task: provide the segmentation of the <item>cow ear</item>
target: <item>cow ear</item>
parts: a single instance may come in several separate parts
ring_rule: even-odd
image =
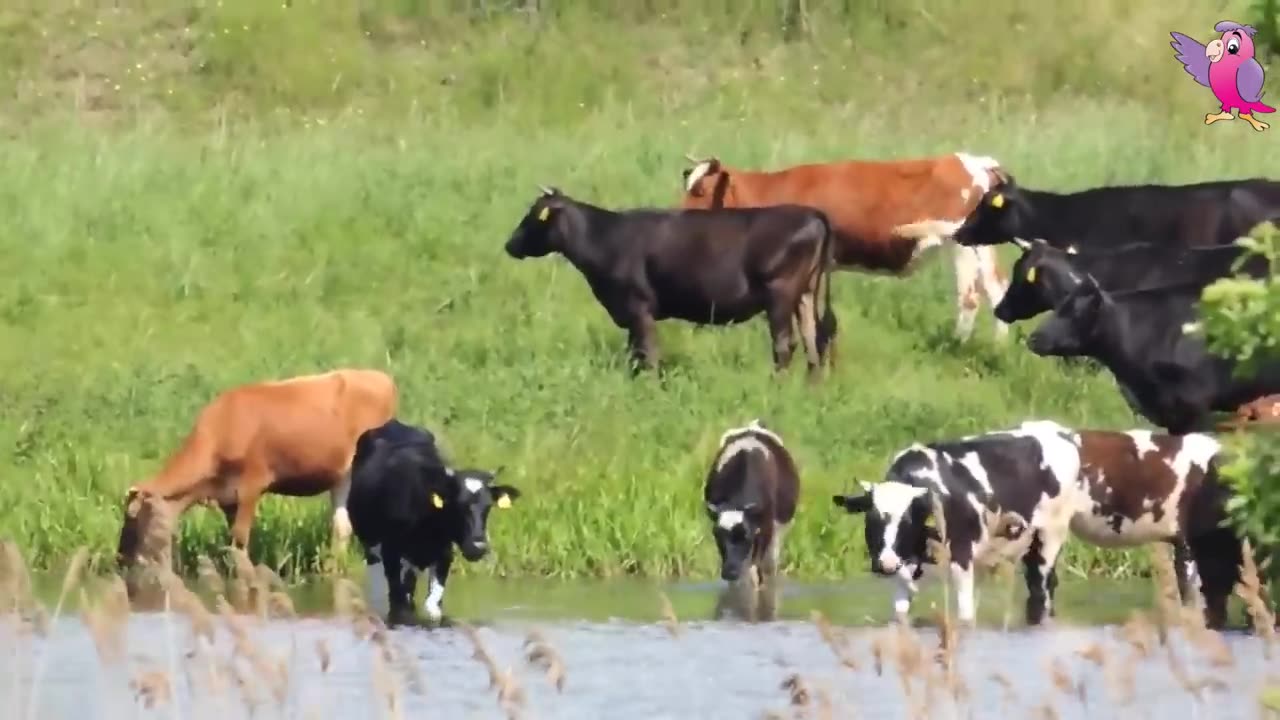
[[[854,497],[855,496],[834,495],[832,498],[835,505],[843,508],[850,514],[855,514],[868,512],[872,507],[872,499],[870,494],[866,494]]]
[[[491,487],[491,491],[495,498],[495,505],[501,509],[506,509],[510,507],[513,501],[519,498],[521,494],[517,487],[506,485],[500,485]]]

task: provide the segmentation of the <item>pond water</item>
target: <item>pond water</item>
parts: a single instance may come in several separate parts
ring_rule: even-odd
[[[499,581],[468,577],[450,585],[445,611],[459,624],[439,628],[395,627],[385,634],[396,655],[384,669],[380,640],[329,612],[329,589],[320,583],[292,592],[299,618],[267,620],[240,615],[249,639],[268,663],[256,667],[242,657],[232,665],[234,636],[221,619],[212,645],[195,637],[184,615],[134,611],[126,620],[127,650],[120,660],[101,659],[88,625],[75,615],[57,618],[43,637],[19,638],[12,623],[0,624],[0,703],[6,718],[335,718],[748,718],[796,716],[785,681],[796,674],[809,693],[808,717],[822,717],[823,697],[833,709],[831,717],[909,718],[912,700],[927,703],[927,718],[1031,717],[1048,704],[1059,718],[1112,717],[1189,718],[1259,718],[1258,693],[1275,669],[1262,640],[1239,631],[1222,634],[1230,654],[1214,665],[1199,643],[1175,630],[1163,646],[1148,632],[1149,657],[1120,637],[1134,609],[1151,608],[1153,592],[1148,582],[1064,582],[1059,593],[1059,616],[1051,627],[1027,629],[1019,619],[1022,595],[988,583],[981,592],[981,627],[961,632],[951,660],[966,693],[959,700],[941,683],[941,665],[933,660],[942,632],[927,619],[933,587],[916,614],[922,619],[906,641],[885,628],[890,588],[875,579],[819,586],[784,582],[767,623],[724,616],[745,609],[717,583],[557,582]],[[563,687],[559,692],[543,670],[526,662],[524,645],[531,630],[540,633],[563,661]],[[171,701],[146,709],[129,685],[144,673],[170,670]],[[512,673],[506,686],[519,701],[503,704],[463,622],[471,625],[498,670]],[[844,666],[809,615],[815,609],[831,620],[848,643],[842,654],[858,667]],[[32,676],[40,671],[36,712],[28,714]],[[1055,681],[1049,664],[1058,657],[1067,680]],[[876,674],[874,646],[884,643],[882,674]],[[664,593],[679,621],[663,622]],[[386,686],[396,686],[397,707],[387,709]],[[920,657],[902,660],[897,649],[915,646]],[[1102,648],[1093,661],[1077,653],[1091,645]],[[218,691],[208,684],[211,666],[224,684]],[[277,661],[284,661],[288,673],[270,680]],[[252,712],[244,698],[257,695],[261,703]],[[1005,628],[1005,607],[1016,610]]]

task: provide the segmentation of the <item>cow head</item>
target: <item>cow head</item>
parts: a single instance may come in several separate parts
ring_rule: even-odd
[[[1010,283],[1003,297],[994,309],[994,316],[1003,323],[1011,323],[1032,318],[1038,314],[1052,310],[1061,299],[1082,281],[1082,275],[1076,271],[1067,255],[1075,254],[1075,249],[1061,250],[1038,238],[1031,241],[1015,240],[1024,250],[1012,266]]]
[[[927,540],[940,539],[932,519],[932,502],[928,489],[895,480],[888,480],[874,485],[861,483],[865,493],[860,496],[833,495],[834,504],[852,514],[865,514],[864,535],[873,573],[887,576],[899,576],[912,581],[920,577],[925,563],[930,562]]]
[[[739,578],[745,566],[750,566],[752,552],[764,523],[764,510],[758,502],[736,503],[707,501],[706,506],[708,516],[713,524],[713,534],[721,560],[721,579],[732,583]]]
[[[132,597],[136,594],[137,580],[133,572],[140,561],[166,565],[171,561],[172,523],[172,510],[167,502],[146,489],[135,487],[128,488],[123,502],[122,523],[116,554],[117,565],[123,577],[128,594]]]
[[[1085,274],[1084,278],[1054,310],[1052,315],[1043,322],[1027,339],[1027,348],[1036,355],[1047,357],[1074,357],[1086,354],[1100,327],[1102,313],[1112,302],[1110,298],[1097,284],[1092,275]]]
[[[1008,243],[1027,236],[1031,229],[1032,208],[1023,191],[1011,177],[986,192],[967,217],[955,236],[960,244],[972,246]]]
[[[684,193],[681,206],[686,209],[712,209],[726,206],[726,199],[730,193],[731,176],[728,168],[724,167],[717,157],[698,159],[686,154],[686,158],[692,165],[682,170]]]
[[[448,515],[453,538],[466,561],[476,562],[488,553],[487,522],[491,508],[507,509],[522,494],[515,486],[494,484],[495,477],[501,472],[500,468],[493,472],[477,469],[447,469],[441,473],[436,473],[428,483],[429,499],[434,510]]]
[[[570,199],[555,187],[540,187],[540,194],[511,235],[504,247],[508,255],[517,260],[532,257],[542,257],[561,250],[565,230],[560,217]]]

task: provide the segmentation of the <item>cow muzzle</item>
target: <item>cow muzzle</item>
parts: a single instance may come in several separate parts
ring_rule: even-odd
[[[487,554],[489,547],[487,541],[482,538],[465,541],[460,546],[460,550],[463,556],[467,561],[472,562],[480,560]]]
[[[872,570],[877,574],[887,576],[892,576],[897,574],[902,567],[902,562],[895,552],[889,551],[885,551],[880,554],[872,564]]]

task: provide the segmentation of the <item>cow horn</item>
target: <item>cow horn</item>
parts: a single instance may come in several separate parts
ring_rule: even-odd
[[[1012,238],[1013,243],[1023,250],[1027,250],[1031,248],[1031,242],[1017,237]]]
[[[497,478],[505,469],[505,464],[501,464],[491,474],[492,478]]]
[[[685,153],[684,155],[685,159],[694,164],[701,162],[700,160],[696,158],[690,153]]]
[[[539,184],[539,189],[543,195],[554,195],[554,190],[544,185]]]

